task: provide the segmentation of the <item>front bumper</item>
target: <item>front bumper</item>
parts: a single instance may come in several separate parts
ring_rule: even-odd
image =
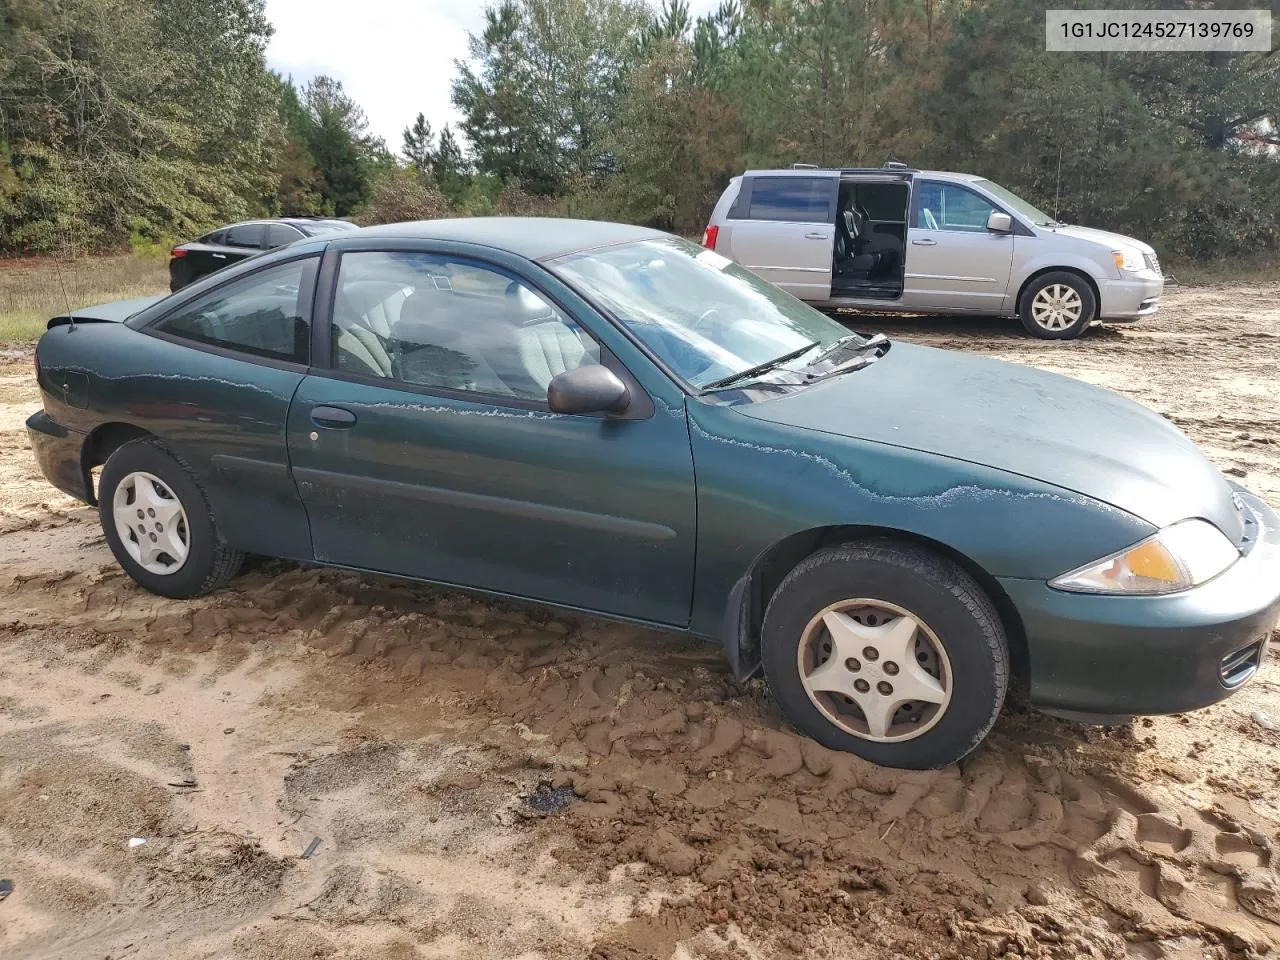
[[[1145,269],[1121,279],[1102,279],[1097,281],[1100,298],[1098,317],[1103,321],[1120,322],[1130,322],[1156,314],[1164,283],[1163,278],[1153,270]]]
[[[1267,640],[1280,618],[1280,517],[1255,496],[1237,488],[1248,518],[1242,557],[1222,575],[1197,588],[1163,597],[1133,597],[1074,594],[1051,589],[1044,581],[1001,579],[1000,583],[1021,615],[1028,642],[1031,704],[1049,709],[1109,715],[1174,713],[1205,706],[1225,698],[1250,679],[1266,657]]]
[[[44,410],[40,410],[27,419],[26,424],[33,452],[40,468],[47,480],[58,489],[86,503],[93,503],[93,498],[81,458],[84,436],[57,423]]]

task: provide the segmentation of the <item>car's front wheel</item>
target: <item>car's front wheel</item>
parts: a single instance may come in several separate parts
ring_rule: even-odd
[[[1026,330],[1035,336],[1045,339],[1072,339],[1080,336],[1097,314],[1097,300],[1090,285],[1078,274],[1058,270],[1037,278],[1024,292],[1020,312],[1022,322]]]
[[[103,468],[99,488],[99,512],[106,540],[118,562],[132,579],[153,593],[172,598],[188,598],[207,593],[226,583],[237,571],[244,556],[227,545],[218,532],[205,493],[188,467],[154,439],[139,439],[123,445],[112,454]]]
[[[846,543],[821,550],[800,563],[783,581],[768,604],[762,634],[762,655],[769,688],[788,720],[799,730],[828,747],[852,752],[879,765],[914,769],[936,768],[963,758],[983,740],[1000,712],[1008,684],[1009,658],[1004,628],[991,600],[972,576],[949,558],[920,547],[888,541]]]

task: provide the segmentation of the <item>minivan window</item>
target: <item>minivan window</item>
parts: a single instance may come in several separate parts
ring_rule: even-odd
[[[1049,226],[1055,223],[1054,219],[1027,201],[1000,185],[988,180],[979,180],[974,182],[999,199],[1006,206],[1038,226]]]
[[[755,220],[825,223],[831,220],[830,206],[833,190],[832,180],[828,178],[802,177],[755,177],[752,181],[748,218]]]
[[[994,205],[969,189],[957,185],[932,182],[920,183],[915,227],[921,229],[966,232],[984,232],[988,218],[995,209]]]

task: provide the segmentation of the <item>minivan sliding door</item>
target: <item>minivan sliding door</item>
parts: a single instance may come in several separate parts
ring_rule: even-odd
[[[832,276],[836,205],[839,182],[839,171],[805,171],[796,173],[749,174],[744,177],[740,195],[729,214],[729,246],[723,252],[759,276],[803,300],[824,301],[830,298]]]

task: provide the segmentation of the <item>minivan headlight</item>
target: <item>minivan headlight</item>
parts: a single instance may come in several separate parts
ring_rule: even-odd
[[[1112,251],[1112,255],[1117,268],[1123,271],[1134,272],[1144,269],[1145,263],[1141,250],[1131,247],[1124,247]]]
[[[1191,588],[1209,581],[1230,567],[1240,555],[1234,544],[1213,524],[1199,519],[1189,519],[1173,524],[1135,545],[1057,577],[1048,584],[1060,590],[1083,593],[1143,595],[1167,594]]]

